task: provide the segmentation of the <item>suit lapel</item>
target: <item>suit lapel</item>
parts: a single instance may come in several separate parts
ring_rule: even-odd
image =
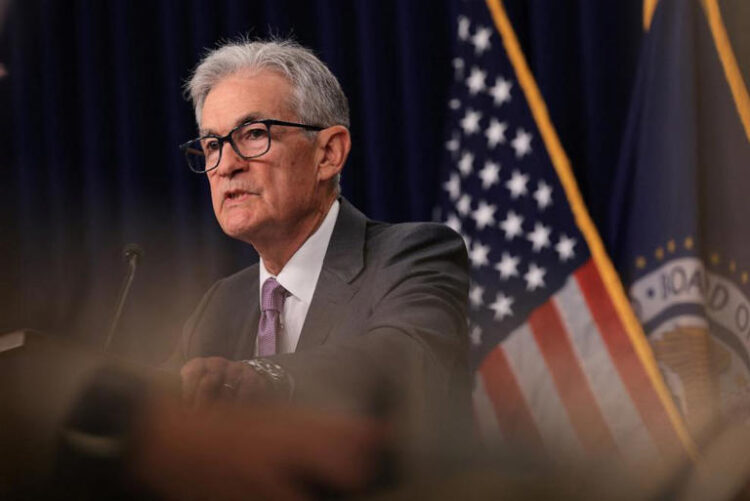
[[[260,316],[259,295],[259,272],[258,263],[251,268],[248,279],[249,285],[247,289],[248,293],[245,301],[241,308],[245,313],[240,334],[236,341],[234,358],[239,360],[252,358],[254,356],[258,325]]]
[[[342,316],[348,302],[357,290],[352,282],[361,271],[364,265],[364,253],[366,217],[342,197],[339,213],[328,247],[313,298],[302,329],[297,347],[297,351],[317,346],[323,343]]]

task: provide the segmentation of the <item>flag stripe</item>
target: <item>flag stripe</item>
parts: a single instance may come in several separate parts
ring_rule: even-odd
[[[679,438],[676,434],[658,396],[651,385],[650,380],[634,350],[607,293],[594,263],[590,261],[575,274],[583,294],[609,352],[622,379],[626,385],[631,398],[635,404],[654,441],[664,456],[669,457],[674,456]]]
[[[497,421],[494,410],[494,405],[486,391],[481,373],[477,372],[475,376],[475,387],[473,393],[474,417],[479,429],[482,439],[490,446],[499,446],[503,441],[503,436]]]
[[[571,277],[554,299],[562,321],[569,335],[576,358],[582,368],[596,400],[615,441],[626,460],[633,464],[637,464],[645,458],[656,457],[658,452],[618,373],[584,300],[583,294],[575,278]]]
[[[532,313],[529,318],[531,330],[554,380],[558,392],[581,442],[588,451],[593,452],[608,451],[614,449],[614,441],[579,363],[575,356],[568,336],[554,302],[546,302]]]
[[[541,437],[516,379],[510,367],[504,351],[500,345],[488,354],[479,371],[483,382],[485,391],[494,406],[494,411],[501,433],[511,441],[527,443],[533,448],[540,451],[544,450]]]
[[[555,456],[569,456],[580,458],[584,450],[575,429],[556,389],[555,382],[529,326],[525,323],[514,331],[502,344],[509,366],[513,372],[530,411],[531,415],[548,452]]]

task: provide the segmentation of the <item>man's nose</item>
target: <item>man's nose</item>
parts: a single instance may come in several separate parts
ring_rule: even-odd
[[[229,141],[225,141],[222,145],[222,151],[219,163],[216,169],[218,174],[226,176],[231,176],[238,171],[245,170],[247,167],[247,161],[240,157],[234,149]]]

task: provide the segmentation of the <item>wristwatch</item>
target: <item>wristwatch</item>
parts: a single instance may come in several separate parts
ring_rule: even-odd
[[[287,399],[291,399],[294,391],[294,381],[291,375],[280,365],[266,358],[255,358],[242,361],[254,370],[268,381],[275,392],[280,395],[286,395]]]

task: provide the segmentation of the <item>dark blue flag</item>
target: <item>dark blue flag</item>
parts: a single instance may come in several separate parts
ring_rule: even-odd
[[[739,36],[750,31],[750,11],[746,2],[662,0],[656,5],[644,45],[616,182],[607,242],[637,315],[652,345],[663,374],[692,431],[698,433],[722,414],[750,418],[750,224],[750,104],[746,87],[748,62],[737,59],[734,49]]]

